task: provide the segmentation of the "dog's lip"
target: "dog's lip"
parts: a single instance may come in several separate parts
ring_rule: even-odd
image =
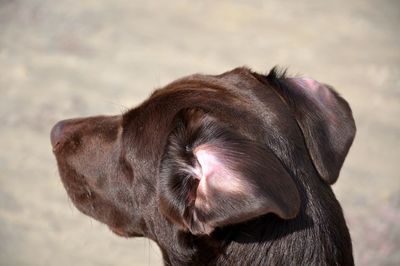
[[[109,226],[110,230],[116,234],[120,236],[127,236],[125,232],[120,228],[118,227]]]
[[[141,234],[137,233],[128,232],[119,227],[116,227],[108,225],[108,226],[111,231],[119,236],[124,237],[137,237],[142,236]]]

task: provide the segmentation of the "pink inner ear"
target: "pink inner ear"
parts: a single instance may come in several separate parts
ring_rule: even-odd
[[[321,86],[321,84],[315,80],[314,80],[310,78],[303,78],[300,80],[304,83],[305,87],[305,88],[309,89],[312,93],[318,93],[319,90]]]
[[[196,172],[197,176],[195,177],[201,180],[214,174],[214,173],[222,168],[222,165],[212,153],[204,149],[196,149],[195,151],[195,155],[197,159],[198,164],[196,166]]]
[[[195,170],[196,178],[200,180],[199,184],[198,191],[199,192],[206,196],[209,190],[210,189],[227,192],[243,192],[244,188],[243,184],[235,171],[230,168],[229,161],[224,158],[223,152],[217,152],[211,147],[205,145],[201,145],[195,149],[194,153],[197,159],[198,164],[196,165]]]
[[[305,93],[315,101],[313,102],[315,102],[321,106],[330,106],[334,101],[334,97],[333,95],[326,86],[327,85],[322,84],[317,81],[310,78],[303,77],[301,78],[291,78],[290,80],[295,83],[298,87],[302,88],[304,93]]]

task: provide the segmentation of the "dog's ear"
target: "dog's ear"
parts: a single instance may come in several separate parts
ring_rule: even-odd
[[[216,228],[245,221],[267,213],[273,213],[284,219],[292,219],[298,214],[300,206],[300,197],[296,186],[292,178],[272,151],[265,146],[247,138],[240,134],[235,130],[209,115],[197,110],[186,110],[177,121],[177,126],[170,136],[161,165],[159,186],[158,190],[160,203],[160,210],[169,220],[181,225],[185,229],[194,234],[209,234]]]
[[[308,78],[284,78],[281,83],[284,92],[289,105],[293,108],[296,119],[305,139],[305,142],[314,165],[322,179],[329,184],[333,184],[337,179],[345,158],[353,141],[356,130],[355,124],[350,107],[344,99],[329,86]]]

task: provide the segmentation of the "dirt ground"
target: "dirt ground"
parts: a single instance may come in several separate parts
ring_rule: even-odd
[[[39,266],[56,265],[161,265],[161,258],[157,246],[145,239],[125,239],[115,236],[103,225],[79,213],[69,201],[59,179],[49,140],[50,127],[58,120],[78,116],[119,113],[143,101],[152,90],[182,76],[197,72],[217,74],[238,66],[245,65],[264,73],[276,64],[287,67],[292,74],[303,74],[333,85],[351,103],[358,128],[357,136],[334,189],[343,207],[353,239],[355,260],[358,265],[400,265],[400,178],[399,169],[400,147],[400,4],[397,0],[313,1],[170,1],[90,0],[84,1],[62,0],[0,0],[0,266],[35,265]]]

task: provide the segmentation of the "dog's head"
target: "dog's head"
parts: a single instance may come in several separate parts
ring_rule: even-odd
[[[243,222],[264,214],[271,213],[283,219],[292,219],[298,214],[302,199],[298,187],[297,172],[311,167],[320,182],[327,185],[335,182],[355,134],[355,124],[348,104],[328,86],[307,78],[288,78],[273,71],[264,77],[245,68],[239,68],[217,76],[194,75],[176,81],[165,87],[154,92],[151,97],[138,107],[118,116],[103,116],[60,121],[54,127],[51,134],[53,149],[56,156],[61,177],[69,196],[80,211],[108,225],[115,233],[125,236],[151,236],[160,222],[195,235],[210,234],[215,228]]]

